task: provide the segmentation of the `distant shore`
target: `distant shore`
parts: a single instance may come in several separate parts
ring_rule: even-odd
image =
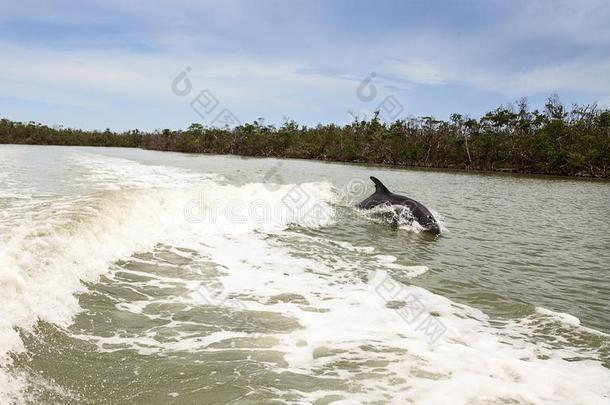
[[[329,124],[307,127],[288,120],[279,127],[256,121],[231,128],[214,128],[195,123],[184,130],[165,129],[148,132],[133,130],[119,133],[108,130],[94,131],[48,126],[32,122],[27,123],[17,122],[4,118],[0,120],[0,144],[19,144],[85,146],[134,147],[152,150],[272,158],[290,158],[361,164],[373,164],[394,167],[558,176],[608,179],[610,175],[610,109],[601,109],[594,105],[580,106],[574,105],[569,111],[554,98],[550,98],[543,111],[529,111],[524,99],[514,106],[500,107],[475,120],[455,113],[448,122],[429,117],[384,122],[378,112],[369,120],[356,120],[344,126]]]

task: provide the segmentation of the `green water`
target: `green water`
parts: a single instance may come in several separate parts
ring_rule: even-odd
[[[609,401],[610,265],[610,183],[581,180],[395,169],[305,161],[188,155],[127,149],[1,146],[0,206],[4,209],[0,230],[5,268],[22,273],[22,291],[2,279],[13,306],[4,317],[12,319],[23,347],[10,347],[2,369],[12,385],[3,398],[18,403],[268,404],[295,403],[432,403],[441,399],[464,403],[550,402],[589,403]],[[394,228],[353,208],[350,204],[372,192],[371,174],[381,179],[392,191],[421,201],[441,219],[444,231],[438,239],[406,227]],[[295,221],[271,229],[258,222],[244,231],[235,211],[250,224],[247,200],[276,204],[294,185],[311,184],[310,199],[321,199],[332,214],[330,220],[313,226]],[[380,297],[378,277],[383,273],[422,299],[428,313],[443,322],[448,331],[433,345],[395,313],[405,302]],[[193,223],[182,208],[203,192],[237,204],[229,222]],[[544,392],[542,386],[560,386],[569,375],[572,385]],[[368,189],[345,192],[347,186],[365,184]],[[595,393],[584,387],[583,380],[597,387]]]

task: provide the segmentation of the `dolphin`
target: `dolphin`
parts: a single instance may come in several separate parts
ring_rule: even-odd
[[[382,182],[371,175],[370,179],[375,183],[375,192],[370,196],[357,205],[359,209],[371,209],[378,206],[391,206],[394,210],[394,217],[398,216],[410,220],[415,220],[427,231],[436,236],[441,233],[440,227],[434,217],[428,209],[420,203],[407,197],[392,193]]]

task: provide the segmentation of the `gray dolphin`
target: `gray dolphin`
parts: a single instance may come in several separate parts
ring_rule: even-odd
[[[438,236],[441,232],[440,227],[434,217],[427,208],[420,203],[407,197],[392,193],[387,188],[382,182],[371,175],[370,179],[375,183],[375,192],[370,196],[358,204],[358,208],[365,209],[371,209],[378,206],[386,205],[394,208],[395,215],[407,219],[415,220],[427,231]],[[407,209],[405,213],[404,207]]]

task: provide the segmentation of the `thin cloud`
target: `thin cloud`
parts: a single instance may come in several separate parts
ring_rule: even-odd
[[[100,113],[94,123],[116,128],[184,126],[196,119],[185,102],[171,93],[169,86],[174,76],[188,65],[193,68],[191,77],[197,89],[209,88],[244,121],[263,116],[274,122],[288,115],[307,124],[349,120],[346,110],[375,108],[359,102],[354,91],[363,78],[375,71],[375,85],[396,97],[406,106],[424,106],[429,110],[416,112],[444,116],[451,110],[473,115],[521,96],[538,97],[552,93],[566,94],[565,102],[608,100],[610,85],[606,77],[610,67],[610,25],[610,6],[605,2],[559,2],[473,3],[459,7],[452,2],[438,4],[433,11],[429,5],[416,3],[353,3],[350,13],[342,12],[344,3],[309,2],[298,4],[298,10],[280,3],[155,1],[146,3],[118,1],[92,2],[77,6],[67,1],[36,3],[26,0],[7,5],[0,16],[0,53],[11,56],[0,61],[0,112],[10,111],[19,119],[54,120],[49,124],[81,125],[89,123],[80,112],[72,112],[67,107],[52,115],[35,103],[81,106]],[[459,101],[467,94],[469,103]],[[100,29],[107,33],[101,40]]]

